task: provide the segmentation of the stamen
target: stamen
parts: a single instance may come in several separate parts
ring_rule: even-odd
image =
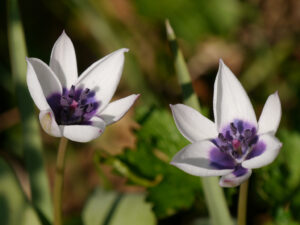
[[[75,96],[75,87],[76,86],[72,85],[68,95],[68,97],[73,99]]]
[[[222,133],[220,133],[219,132],[218,137],[222,142],[226,142],[226,139]]]
[[[91,90],[87,88],[85,89],[81,92],[80,97],[80,98],[78,99],[83,100],[87,98],[90,91]]]
[[[258,141],[258,137],[256,133],[256,128],[246,123],[241,120],[234,122],[230,123],[223,131],[219,133],[217,138],[211,141],[219,148],[219,150],[222,152],[229,155],[235,160],[237,164],[240,163],[243,158],[252,151],[253,147]]]
[[[60,100],[60,104],[63,106],[69,106],[69,103],[66,97],[65,96],[61,96]]]
[[[92,103],[88,104],[88,106],[86,108],[85,112],[90,113],[93,109],[93,103]]]
[[[237,131],[237,129],[234,124],[235,123],[230,123],[230,128],[233,134],[236,135]]]
[[[245,138],[248,138],[252,136],[252,131],[250,129],[246,129],[244,132]]]
[[[99,105],[94,98],[95,94],[87,88],[85,89],[76,89],[73,84],[69,90],[65,89],[63,90],[63,94],[59,94],[57,93],[53,94],[47,98],[49,104],[55,115],[55,118],[58,125],[86,124],[87,124],[95,113]]]

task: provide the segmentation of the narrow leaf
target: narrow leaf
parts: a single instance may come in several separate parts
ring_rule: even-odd
[[[18,107],[20,111],[21,120],[22,124],[23,144],[24,157],[27,171],[28,171],[29,175],[33,207],[34,205],[44,217],[51,221],[52,211],[49,187],[44,163],[42,147],[38,122],[34,112],[34,106],[29,94],[26,83],[26,65],[25,58],[27,53],[23,28],[18,9],[18,4],[17,0],[7,0],[8,12],[8,35],[10,59]]]

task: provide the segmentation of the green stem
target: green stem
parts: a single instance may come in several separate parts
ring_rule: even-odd
[[[239,193],[238,210],[238,225],[246,225],[246,218],[247,206],[247,202],[248,186],[249,180],[246,180],[245,182],[241,184]]]
[[[201,179],[203,187],[204,193],[212,223],[214,225],[232,225],[232,221],[222,188],[219,186],[217,177],[205,177]],[[174,61],[175,67],[179,82],[182,88],[183,96],[183,100],[184,104],[188,105],[199,111],[200,111],[200,105],[197,97],[193,89],[192,84],[191,78],[182,53],[178,46],[175,34],[169,22],[166,20],[166,27],[168,39],[170,43],[172,51],[174,55]]]
[[[66,149],[68,141],[66,138],[62,137],[59,145],[57,158],[56,167],[55,179],[54,190],[54,225],[62,225],[62,198],[64,178],[64,173],[66,157]]]
[[[39,127],[37,118],[35,114],[34,107],[31,97],[30,97],[26,83],[26,65],[25,58],[27,54],[25,38],[22,23],[19,12],[18,4],[18,0],[7,0],[7,9],[8,13],[7,17],[8,39],[10,59],[11,66],[16,95],[17,103],[20,112],[22,131],[23,151],[26,168],[28,172],[31,191],[31,201],[33,205],[38,212],[41,219],[51,222],[52,220],[52,208],[50,191],[43,155],[43,151]]]

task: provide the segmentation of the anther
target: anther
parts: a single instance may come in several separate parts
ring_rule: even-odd
[[[68,95],[68,97],[73,99],[75,96],[75,87],[76,86],[72,85],[70,91]]]
[[[80,100],[82,100],[86,99],[90,91],[91,90],[87,88],[83,90],[80,96]]]
[[[94,106],[94,105],[95,104],[91,103],[87,105],[85,112],[89,113],[90,112],[93,110]]]
[[[234,124],[235,123],[230,123],[230,128],[233,134],[235,135],[237,133],[237,129]]]
[[[252,131],[250,129],[246,129],[244,132],[245,139],[246,138],[248,138],[252,136]]]
[[[226,142],[226,139],[222,133],[220,133],[219,132],[218,137],[222,142]]]
[[[63,106],[69,106],[69,104],[67,98],[65,96],[61,96],[60,100],[60,104]]]

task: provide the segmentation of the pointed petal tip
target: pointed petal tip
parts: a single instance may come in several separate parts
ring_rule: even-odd
[[[130,51],[129,48],[123,48],[119,49],[120,52],[125,53]],[[117,51],[118,51],[118,50],[117,49]]]
[[[225,63],[224,62],[222,58],[220,58],[219,61],[219,72],[218,73],[227,68],[229,69]],[[223,74],[225,73],[220,73]]]
[[[27,57],[25,57],[27,63],[31,63],[32,60],[33,62],[33,58]]]
[[[135,96],[134,103],[133,104],[140,98],[141,94],[131,94]]]
[[[64,28],[60,36],[61,37],[65,37],[69,38],[69,37],[65,31],[65,30]]]

